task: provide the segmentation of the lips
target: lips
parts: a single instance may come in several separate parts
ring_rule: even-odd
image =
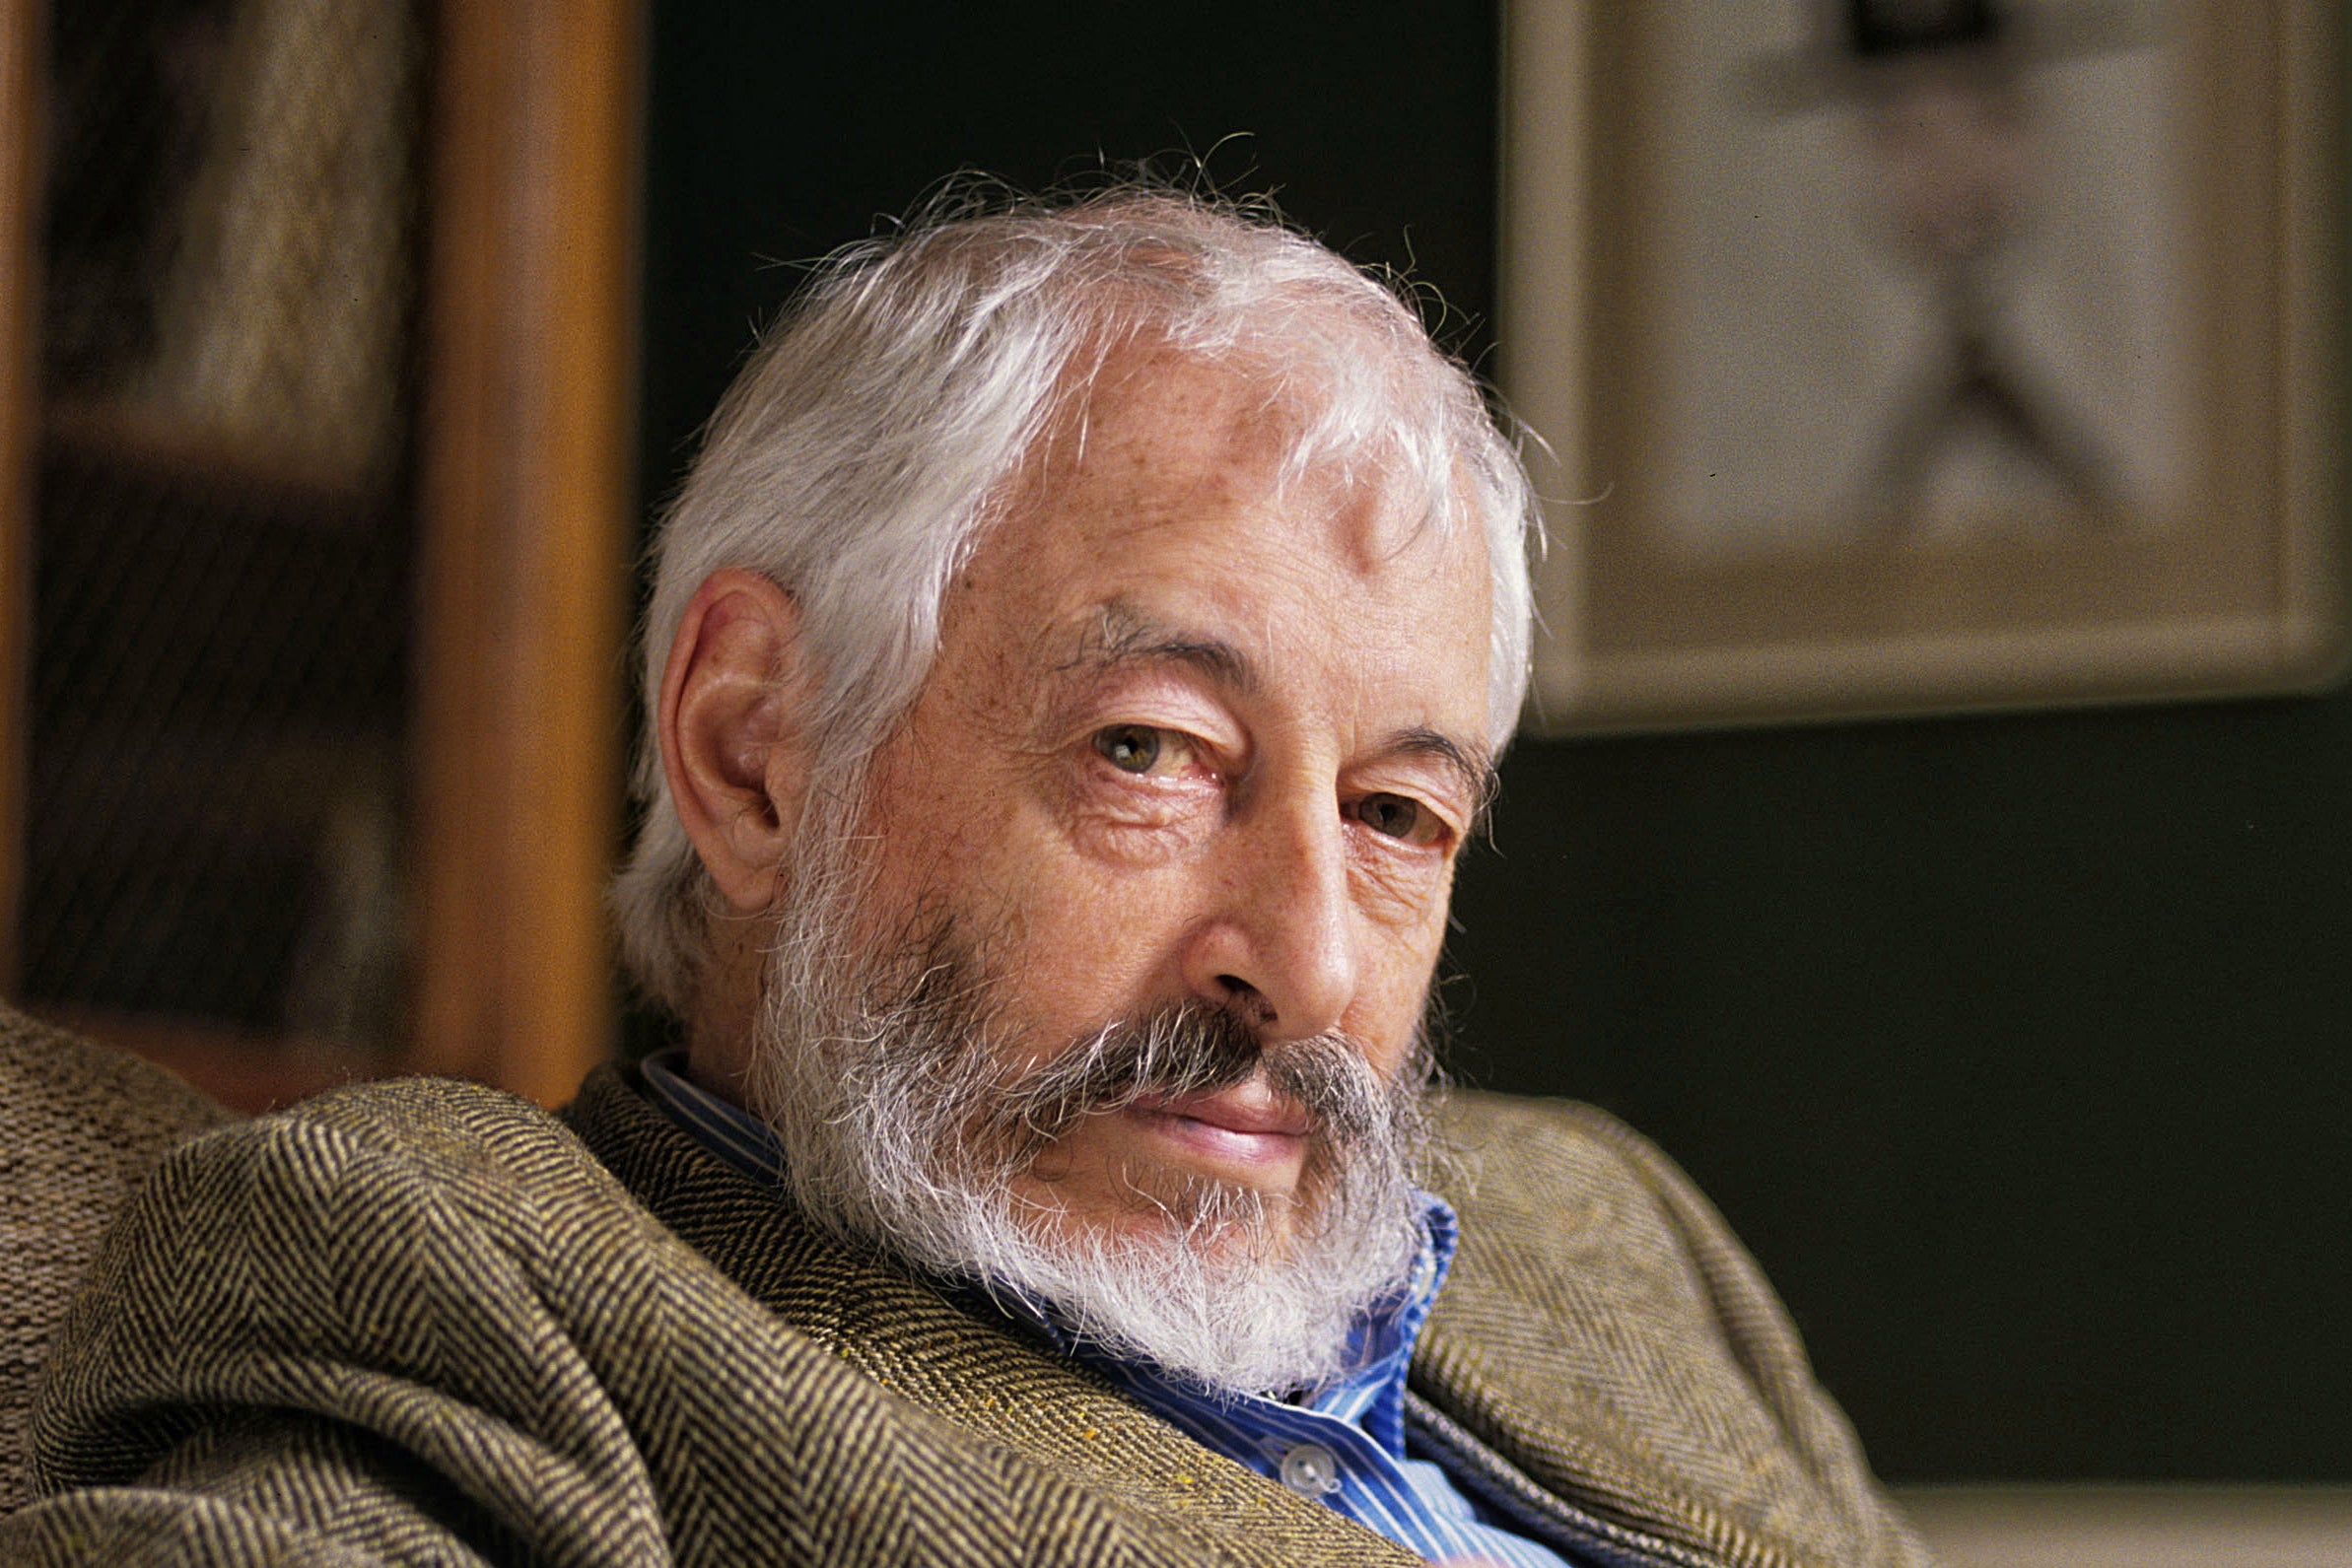
[[[1315,1121],[1306,1111],[1259,1080],[1212,1092],[1179,1096],[1143,1096],[1132,1108],[1132,1113],[1150,1129],[1207,1159],[1248,1167],[1295,1160],[1305,1137],[1314,1130]]]

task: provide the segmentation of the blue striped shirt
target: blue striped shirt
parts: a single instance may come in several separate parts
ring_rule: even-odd
[[[1141,1404],[1218,1454],[1307,1496],[1435,1562],[1468,1558],[1529,1568],[1570,1568],[1558,1553],[1505,1528],[1459,1490],[1439,1465],[1410,1454],[1403,1398],[1414,1344],[1451,1265],[1458,1234],[1456,1216],[1442,1200],[1427,1195],[1423,1252],[1408,1291],[1370,1312],[1354,1330],[1358,1371],[1297,1404],[1256,1396],[1211,1395],[1147,1362],[1125,1360],[1073,1340],[1047,1312],[996,1295],[997,1304],[1061,1349],[1098,1371]],[[670,1051],[644,1062],[644,1077],[655,1103],[707,1147],[753,1179],[773,1185],[784,1171],[782,1152],[765,1123],[684,1078],[682,1054]]]

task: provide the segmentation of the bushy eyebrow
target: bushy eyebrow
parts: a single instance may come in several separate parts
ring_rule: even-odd
[[[1423,726],[1416,726],[1390,735],[1383,749],[1390,755],[1432,757],[1442,762],[1456,775],[1466,792],[1474,822],[1483,817],[1496,795],[1499,783],[1497,770],[1487,748],[1466,745],[1440,732]]]
[[[1257,668],[1240,648],[1224,641],[1182,632],[1151,621],[1118,599],[1101,606],[1093,624],[1082,634],[1074,656],[1062,666],[1063,673],[1081,668],[1103,671],[1139,664],[1174,664],[1192,668],[1226,687],[1247,696],[1259,687]]]

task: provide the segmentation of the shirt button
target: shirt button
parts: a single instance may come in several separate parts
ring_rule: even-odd
[[[1280,1462],[1280,1478],[1286,1487],[1303,1496],[1315,1498],[1336,1489],[1338,1485],[1338,1463],[1331,1451],[1318,1444],[1302,1443],[1285,1450]]]

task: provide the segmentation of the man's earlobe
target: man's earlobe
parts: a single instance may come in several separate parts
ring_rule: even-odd
[[[797,604],[784,588],[757,573],[729,568],[703,581],[686,610],[668,654],[661,689],[658,735],[668,787],[683,826],[717,888],[736,911],[765,911],[775,900],[782,865],[797,825],[809,772],[803,716],[814,683],[800,636]]]

